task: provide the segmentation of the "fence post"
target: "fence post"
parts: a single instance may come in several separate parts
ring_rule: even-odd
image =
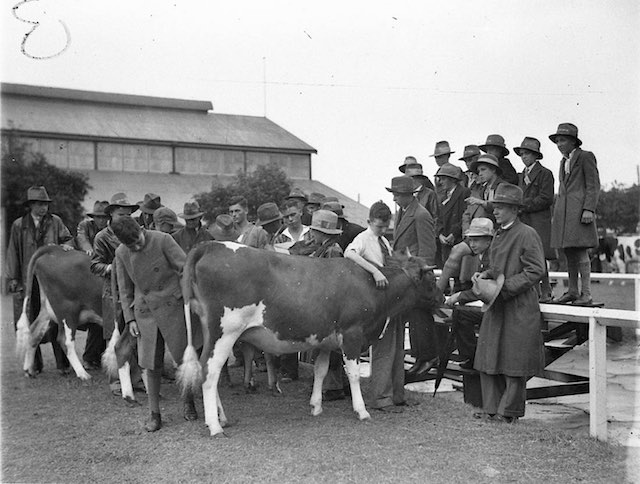
[[[594,316],[589,316],[589,383],[590,431],[590,435],[602,441],[607,441],[607,412],[606,389],[606,326],[599,324]]]
[[[640,276],[639,278],[637,274],[634,280],[635,296],[635,310],[639,312],[640,312]],[[635,330],[636,340],[640,340],[640,328],[636,328]]]

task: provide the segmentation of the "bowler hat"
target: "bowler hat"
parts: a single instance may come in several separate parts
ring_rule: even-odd
[[[451,151],[448,141],[438,141],[435,146],[434,153],[428,156],[432,157],[435,157],[443,155],[455,153],[455,151]]]
[[[509,154],[509,150],[506,146],[504,138],[498,134],[492,134],[488,136],[484,145],[480,145],[479,147],[481,150],[486,152],[488,146],[494,146],[498,147],[502,149],[502,155],[505,156]]]
[[[184,204],[183,213],[177,215],[185,220],[195,219],[202,216],[205,214],[201,210],[198,201],[191,201]]]
[[[495,203],[499,203],[512,205],[521,206],[523,201],[523,192],[521,188],[515,185],[507,183],[501,183],[495,190],[493,197],[489,202]]]
[[[406,173],[406,169],[409,167],[413,167],[418,168],[422,171],[422,165],[418,162],[414,156],[407,156],[404,161],[402,165],[399,166],[399,171],[403,173]]]
[[[446,163],[439,168],[435,176],[445,176],[454,179],[458,181],[462,179],[462,174],[460,168],[453,165],[449,163]]]
[[[481,152],[478,146],[476,145],[467,145],[466,147],[465,145],[463,156],[458,159],[465,161],[470,158],[481,154]]]
[[[307,203],[308,199],[307,197],[304,193],[300,188],[293,188],[289,195],[284,199],[287,200],[292,199],[296,200],[300,200]]]
[[[497,279],[488,279],[474,278],[472,290],[475,295],[484,303],[481,309],[481,312],[486,312],[491,306],[499,295],[504,283],[505,278],[503,274],[499,274]]]
[[[514,151],[517,155],[521,156],[522,150],[527,150],[532,152],[537,155],[536,159],[541,159],[544,157],[540,151],[540,143],[538,139],[531,137],[525,137],[519,147],[513,147]]]
[[[492,237],[494,234],[494,225],[492,220],[488,218],[482,217],[478,217],[471,220],[469,227],[464,234],[465,237],[484,237],[482,236]]]
[[[386,187],[386,190],[393,193],[407,194],[411,193],[415,193],[420,188],[413,178],[403,175],[404,176],[393,177],[392,180],[391,187]]]
[[[27,189],[27,200],[24,202],[27,203],[34,201],[45,202],[50,202],[52,201],[49,196],[45,187],[43,186],[32,186]]]
[[[106,207],[109,205],[109,201],[95,201],[93,211],[87,214],[90,217],[105,217],[109,215],[105,212]]]
[[[240,235],[240,230],[234,225],[233,218],[227,214],[222,214],[217,216],[214,224],[209,229],[210,232],[214,239],[220,241],[236,241]]]
[[[256,225],[259,226],[265,225],[271,222],[282,219],[282,215],[279,210],[277,205],[272,202],[268,202],[259,206],[257,210],[257,216]]]
[[[307,205],[308,204],[318,204],[318,205],[322,204],[325,200],[325,195],[321,193],[315,192],[309,193]]]
[[[129,208],[133,209],[132,214],[139,209],[139,205],[131,203],[125,193],[120,192],[113,195],[110,200],[109,205],[105,209],[105,213],[110,214],[113,209],[117,207]]]
[[[568,136],[573,137],[576,141],[578,146],[582,145],[582,141],[578,138],[578,127],[571,123],[562,123],[558,125],[557,132],[549,136],[549,138],[552,142],[556,143],[557,136]]]
[[[342,230],[337,228],[338,219],[338,215],[332,211],[320,209],[312,213],[312,220],[310,228],[330,235],[337,235],[342,233]]]
[[[161,198],[159,195],[152,193],[148,193],[144,195],[144,200],[138,202],[140,209],[143,213],[152,214],[159,208],[163,206],[161,203]]]
[[[477,174],[478,172],[478,165],[482,163],[492,166],[496,169],[498,174],[502,174],[502,170],[500,166],[498,160],[495,156],[491,154],[485,153],[478,157],[475,161],[471,163],[470,168],[471,171]]]
[[[330,202],[325,201],[325,203],[321,206],[322,210],[328,210],[334,212],[339,218],[343,218],[343,207],[339,202],[329,201]]]
[[[178,221],[176,213],[172,210],[167,207],[159,207],[153,214],[153,220],[156,227],[160,227],[161,223],[168,223],[175,227],[181,225]]]

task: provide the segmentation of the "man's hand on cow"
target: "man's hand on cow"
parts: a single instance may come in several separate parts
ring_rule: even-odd
[[[62,244],[61,247],[62,247],[64,251],[70,251],[75,250],[73,246],[66,244]]]
[[[378,269],[373,275],[376,285],[377,288],[381,289],[385,289],[388,285],[388,280]]]
[[[447,297],[445,297],[445,301],[444,304],[448,307],[452,307],[459,301],[460,293],[461,292],[459,292]]]
[[[137,338],[141,335],[140,334],[137,323],[134,319],[128,323],[129,325],[129,331],[132,336],[136,338]]]
[[[581,223],[584,224],[591,224],[594,220],[594,213],[591,211],[587,210],[583,210],[581,218]]]
[[[8,281],[8,291],[9,293],[13,293],[18,292],[19,284],[20,284],[18,280],[17,279],[13,279]]]

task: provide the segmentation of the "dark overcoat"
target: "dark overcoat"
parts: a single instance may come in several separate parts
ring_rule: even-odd
[[[565,176],[564,162],[560,162],[559,179],[559,189],[554,206],[551,235],[551,246],[555,248],[590,248],[599,245],[595,220],[589,224],[581,224],[582,210],[589,210],[595,213],[600,190],[600,182],[596,159],[593,153],[576,148],[570,159],[570,174]]]
[[[529,184],[525,183],[524,172],[519,175],[519,185],[523,192],[523,203],[520,216],[521,221],[535,229],[539,236],[543,244],[544,253],[546,259],[556,259],[556,254],[550,243],[551,237],[551,218],[554,195],[554,178],[552,172],[540,164],[540,162],[536,162],[529,175]]]
[[[541,328],[541,318],[536,287],[545,272],[545,264],[541,240],[534,229],[516,219],[514,224],[507,229],[498,229],[490,247],[490,267],[488,271],[490,278],[496,279],[499,274],[504,274],[505,280],[502,290],[493,304],[483,317],[474,364],[474,368],[488,374],[502,374],[514,377],[531,376],[539,372],[544,366],[543,343]]]
[[[394,231],[393,250],[403,252],[408,248],[412,255],[417,256],[424,257],[429,265],[434,264],[436,251],[434,222],[429,212],[414,198],[404,211],[403,215],[399,221],[400,213],[396,216],[396,220]]]
[[[185,253],[170,235],[159,231],[147,230],[145,234],[145,246],[139,251],[132,251],[123,244],[118,247],[115,254],[119,293],[125,322],[136,321],[140,332],[138,344],[138,355],[140,367],[153,369],[155,349],[158,329],[162,335],[172,356],[177,363],[181,361],[187,342],[184,306],[180,282],[180,278],[186,258]],[[201,346],[201,332],[196,332],[198,324],[193,324],[195,347]]]
[[[438,207],[439,211],[437,223],[436,235],[440,235],[447,236],[453,233],[454,237],[454,241],[452,245],[459,243],[462,239],[462,216],[466,207],[465,200],[468,195],[469,191],[458,184],[456,184],[451,197],[448,202],[443,205],[441,201]]]

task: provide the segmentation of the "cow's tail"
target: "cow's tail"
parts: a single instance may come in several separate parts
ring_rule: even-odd
[[[190,252],[185,264],[181,283],[184,302],[184,312],[187,335],[187,345],[180,365],[176,373],[176,378],[183,394],[196,391],[202,385],[202,368],[195,348],[193,344],[193,336],[191,314],[191,301],[194,295],[193,287],[194,281],[195,264],[199,259],[203,249],[197,247]]]
[[[101,358],[102,367],[106,374],[112,377],[118,377],[118,363],[115,348],[120,335],[119,329],[117,324],[115,324],[115,328],[110,339],[108,344]]]

